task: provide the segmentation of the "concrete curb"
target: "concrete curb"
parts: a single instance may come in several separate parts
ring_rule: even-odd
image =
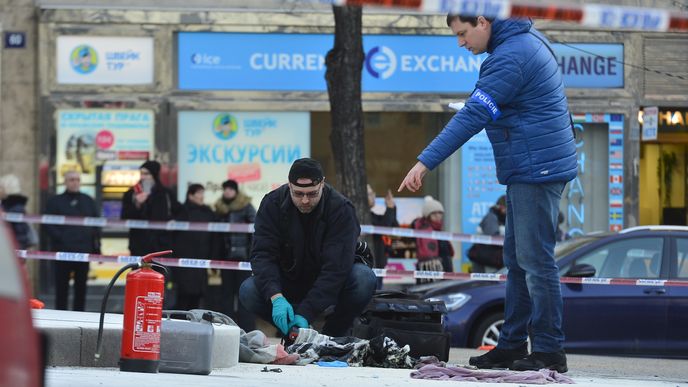
[[[107,313],[104,318],[103,341],[101,351],[101,357],[97,363],[94,356],[96,349],[99,320],[99,313],[45,310],[32,310],[34,326],[48,336],[47,366],[87,367],[112,367],[117,368],[120,356],[122,325],[122,314]],[[240,328],[233,326],[213,324],[214,333],[211,360],[211,365],[213,369],[233,367],[238,364]]]

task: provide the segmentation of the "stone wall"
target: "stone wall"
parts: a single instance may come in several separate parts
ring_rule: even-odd
[[[37,202],[38,182],[36,151],[37,128],[36,83],[37,64],[38,60],[36,51],[37,31],[36,10],[32,0],[1,0],[0,5],[0,30],[5,31],[25,32],[26,44],[25,48],[5,49],[3,32],[2,52],[0,50],[0,175],[11,173],[20,177],[23,192],[29,197],[29,210],[35,210]]]

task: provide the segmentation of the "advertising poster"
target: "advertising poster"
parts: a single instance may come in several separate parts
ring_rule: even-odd
[[[568,183],[562,195],[560,210],[564,215],[565,224],[561,226],[569,236],[574,237],[597,231],[619,231],[623,228],[624,212],[624,116],[620,114],[590,113],[574,113],[573,118],[576,135],[576,142],[578,165],[578,173],[575,179]]]
[[[462,175],[461,179],[462,195],[462,219],[461,226],[464,234],[475,234],[482,219],[496,202],[498,198],[506,193],[506,186],[499,184],[497,178],[493,150],[486,133],[484,129],[468,141],[461,149]],[[462,243],[462,262],[469,262],[466,253],[467,249],[472,245],[468,243]]]
[[[95,170],[97,165],[109,162],[115,162],[119,164],[130,164],[138,166],[152,154],[154,149],[154,114],[152,110],[78,109],[61,109],[56,112],[57,130],[56,158],[57,168],[56,172],[58,185],[63,183],[63,174],[67,171],[74,170],[82,173],[82,184],[87,185],[95,184]]]
[[[655,106],[653,107],[644,107],[642,118],[643,118],[642,127],[642,141],[656,141],[658,136],[658,120],[659,108]]]
[[[257,208],[265,194],[287,182],[288,173],[292,163],[297,159],[310,156],[310,112],[197,112],[185,111],[178,114],[178,198],[183,201],[189,184],[200,183],[206,187],[205,198],[206,203],[212,205],[222,194],[222,182],[228,179],[236,180],[239,184],[239,189],[252,198],[252,204]]]
[[[154,41],[152,37],[104,37],[82,36],[58,36],[57,41],[57,83],[62,84],[92,84],[127,85],[152,84],[154,80]]]

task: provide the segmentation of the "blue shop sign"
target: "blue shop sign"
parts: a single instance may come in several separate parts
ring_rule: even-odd
[[[184,90],[241,90],[326,91],[325,72],[325,57],[333,45],[333,34],[248,34],[226,33],[178,33],[178,88]],[[478,78],[479,70],[485,55],[475,56],[466,50],[459,49],[455,38],[448,36],[367,35],[362,39],[366,56],[362,79],[363,92],[433,92],[464,93],[471,92]]]
[[[325,79],[325,57],[333,45],[333,34],[263,34],[241,33],[178,33],[178,88],[182,90],[218,90],[307,91],[323,92],[327,90]],[[362,77],[363,92],[471,93],[478,79],[480,66],[487,55],[474,56],[466,50],[459,48],[455,37],[448,36],[382,35],[364,35],[363,40],[365,59]],[[573,50],[560,66],[571,75],[571,81],[580,87],[623,87],[623,67],[586,60],[570,59],[571,56],[587,54]],[[621,80],[617,82],[599,82],[599,77],[606,77],[604,71]],[[620,84],[620,86],[599,86],[603,84]],[[593,47],[604,53],[604,47]],[[623,46],[619,45],[622,59]]]
[[[556,55],[559,66],[564,78],[564,83],[567,88],[624,88],[624,48],[623,44],[587,44],[553,44],[553,49]]]

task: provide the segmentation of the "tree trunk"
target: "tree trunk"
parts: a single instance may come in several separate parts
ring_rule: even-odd
[[[362,41],[362,9],[358,7],[338,7],[333,7],[335,19],[335,32],[334,47],[328,53],[326,59],[326,76],[332,120],[332,130],[330,138],[335,163],[336,177],[340,191],[352,201],[356,208],[357,215],[361,224],[370,224],[370,213],[367,200],[363,118],[361,98],[361,82],[364,57]]]

